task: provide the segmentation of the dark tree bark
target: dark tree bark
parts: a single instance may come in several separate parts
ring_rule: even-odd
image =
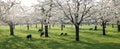
[[[14,25],[12,24],[9,25],[10,29],[10,35],[14,36]]]
[[[45,37],[49,37],[48,34],[48,23],[45,19],[45,26],[44,24],[45,28]]]
[[[79,41],[79,25],[75,25],[75,32],[76,36],[75,40],[78,41]]]
[[[118,20],[117,23],[118,32],[120,32],[120,22]]]
[[[45,25],[45,37],[48,37],[48,25]]]
[[[103,30],[101,31],[103,31],[103,35],[106,35],[106,29],[105,31],[106,26],[106,22],[104,21],[103,20],[102,25]]]
[[[28,23],[27,26],[27,30],[31,29],[29,28],[30,26]]]
[[[120,25],[118,25],[118,32],[120,32]]]
[[[97,30],[97,26],[96,24],[94,30]]]

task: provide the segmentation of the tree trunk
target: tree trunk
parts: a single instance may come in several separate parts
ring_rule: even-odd
[[[78,41],[79,41],[79,25],[75,25],[75,29],[76,31],[75,30],[76,35],[75,40]]]
[[[118,32],[120,32],[120,25],[118,25]]]
[[[106,31],[105,30],[106,26],[106,22],[103,21],[102,24],[103,31],[103,35],[106,35]]]
[[[45,25],[45,37],[48,37],[48,25]]]
[[[118,20],[117,22],[118,32],[120,32],[120,22]]]
[[[29,30],[29,26],[30,27],[28,23],[27,25],[27,30]]]
[[[97,30],[97,26],[96,24],[94,30]]]
[[[12,23],[10,26],[9,24],[10,30],[10,35],[14,36],[14,28]]]

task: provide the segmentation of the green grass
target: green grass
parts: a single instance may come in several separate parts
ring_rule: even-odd
[[[50,30],[49,28],[49,37],[45,38],[47,37],[40,37],[38,32],[37,31],[40,27],[39,28],[35,28],[35,26],[32,26],[29,31],[27,31],[26,26],[16,26],[15,31],[15,36],[9,36],[9,27],[7,26],[0,26],[0,49],[120,49],[120,32],[117,32],[117,28],[111,28],[111,26],[107,26],[106,30],[107,35],[105,36],[102,35],[102,31],[100,30],[102,30],[100,26],[99,27],[97,31],[92,30],[88,30],[89,28],[93,28],[94,26],[92,25],[88,26],[90,25],[86,25],[80,26],[81,30],[80,28],[80,41],[78,42],[75,41],[75,35],[74,31],[75,33],[74,29],[75,31],[74,27],[72,27],[69,25],[67,25],[65,29],[63,31],[60,31],[60,26],[58,25],[54,27],[53,26]],[[28,40],[26,39],[26,35],[28,34],[31,33],[33,37],[32,40]],[[64,32],[68,33],[68,36],[60,36],[60,33],[62,32]]]

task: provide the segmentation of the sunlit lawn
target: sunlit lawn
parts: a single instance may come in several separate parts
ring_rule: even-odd
[[[59,25],[55,25],[57,26],[51,28],[50,30],[49,28],[49,37],[45,38],[47,37],[40,37],[38,32],[36,31],[41,27],[35,28],[34,24],[30,29],[31,30],[27,31],[26,26],[16,26],[15,31],[15,36],[9,36],[9,27],[7,26],[0,26],[0,49],[120,49],[120,32],[117,32],[117,28],[116,27],[114,28],[110,27],[112,26],[107,26],[106,30],[107,29],[106,33],[107,31],[107,35],[105,36],[102,35],[101,27],[99,25],[99,29],[97,31],[91,30],[89,30],[89,28],[93,28],[95,26],[91,25],[90,26],[88,25],[83,25],[80,30],[80,41],[78,42],[75,41],[75,33],[74,33],[75,31],[74,26],[68,25],[66,27],[63,31],[60,30],[60,26]],[[30,40],[26,39],[26,35],[28,34],[32,34],[33,38],[32,36],[32,40]],[[60,36],[60,34],[61,32],[68,33],[68,36]]]

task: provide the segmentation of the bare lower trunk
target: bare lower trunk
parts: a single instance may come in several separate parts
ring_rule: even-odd
[[[10,30],[10,35],[14,36],[14,28],[12,24],[10,26],[9,24]]]
[[[75,40],[78,41],[79,41],[79,25],[75,25],[75,31],[76,29],[75,33],[76,35]]]
[[[103,35],[106,35],[105,28],[103,25]]]
[[[97,26],[96,24],[94,30],[97,30]]]
[[[120,22],[118,20],[117,23],[118,32],[120,32]]]
[[[118,32],[120,32],[120,25],[118,25]]]
[[[48,25],[45,25],[45,37],[48,37]]]
[[[112,24],[112,28],[114,28],[114,24]]]
[[[102,24],[103,31],[102,29],[103,33],[103,35],[106,35],[106,31],[105,30],[106,26],[106,22],[103,21]]]

